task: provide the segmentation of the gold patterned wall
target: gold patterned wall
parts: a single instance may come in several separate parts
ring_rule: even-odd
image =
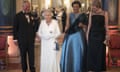
[[[16,13],[17,13],[22,10],[22,6],[23,0],[16,0]]]
[[[75,0],[56,0],[58,1],[54,0],[32,0],[32,4],[34,5],[38,5],[40,8],[40,9],[44,8],[53,7],[63,7],[61,6],[69,8],[71,7],[71,3]],[[86,7],[88,7],[87,3],[88,5],[90,0],[78,0],[81,1],[83,4],[84,2],[86,6],[87,5]]]
[[[68,12],[71,12],[71,3],[75,0],[56,0],[58,1],[54,0],[27,0],[30,1],[32,5],[35,9],[37,6],[40,12],[43,8],[54,7],[66,7]],[[17,4],[16,8],[16,12],[18,12],[22,10],[22,4],[24,0],[16,0],[16,6]],[[85,9],[88,7],[91,0],[78,0],[85,4]]]
[[[51,4],[50,2],[50,7],[64,6],[67,6],[68,10],[68,12],[71,12],[71,5],[72,1],[75,1],[73,0],[57,0],[59,1],[54,0],[50,0]],[[39,13],[41,10],[41,9],[45,7],[45,0],[28,0],[33,3],[30,3],[34,6],[38,7],[39,9]],[[22,10],[22,4],[24,0],[16,0],[16,12],[18,12]],[[87,9],[92,1],[93,0],[80,0],[82,4],[83,2],[85,5],[85,11]],[[120,0],[117,1],[119,1],[118,8],[119,6],[118,10],[119,8],[118,13],[118,23],[120,28]],[[56,2],[57,2],[57,3],[56,4]]]

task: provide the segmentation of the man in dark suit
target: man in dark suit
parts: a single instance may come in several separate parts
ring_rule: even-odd
[[[62,15],[62,22],[63,30],[63,34],[65,32],[65,28],[66,24],[67,16],[65,8],[63,8],[62,11],[63,12]]]
[[[20,49],[21,61],[22,67],[22,71],[25,72],[26,72],[28,67],[27,66],[27,54],[28,56],[28,61],[29,67],[31,72],[35,72],[34,59],[34,47],[35,33],[36,30],[33,28],[36,28],[34,22],[33,18],[30,12],[30,3],[28,1],[24,1],[23,4],[23,11],[22,11],[17,14],[16,15],[14,21],[13,32],[15,44],[19,44],[18,45]]]

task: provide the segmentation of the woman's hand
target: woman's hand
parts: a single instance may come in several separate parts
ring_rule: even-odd
[[[83,29],[86,34],[87,31],[87,26],[81,23],[80,22],[78,26]]]
[[[106,35],[106,40],[103,42],[107,45],[109,45],[110,37],[109,35]]]
[[[16,40],[14,40],[14,43],[17,47],[18,45],[18,41]]]
[[[80,23],[77,25],[81,28],[83,28],[85,26],[81,23]]]

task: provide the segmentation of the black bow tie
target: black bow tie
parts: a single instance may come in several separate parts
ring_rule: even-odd
[[[25,15],[29,15],[29,13],[24,13]]]
[[[24,15],[29,15],[31,13],[24,13]]]

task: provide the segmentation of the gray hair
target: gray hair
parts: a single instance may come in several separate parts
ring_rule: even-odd
[[[23,2],[23,6],[27,3],[31,3],[27,0],[24,0]]]
[[[50,13],[51,15],[52,16],[53,16],[53,12],[49,9],[45,9],[42,15],[45,16],[46,13]]]

